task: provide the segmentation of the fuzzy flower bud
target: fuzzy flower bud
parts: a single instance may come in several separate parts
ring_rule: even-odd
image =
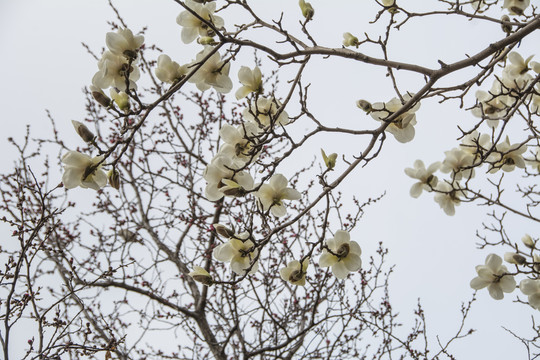
[[[327,156],[323,149],[321,149],[321,153],[326,166],[329,170],[333,170],[333,167],[334,169],[336,163],[337,155],[336,153],[333,153]]]
[[[502,23],[504,24],[501,24],[501,27],[504,32],[508,34],[512,32],[512,27],[513,26]],[[501,21],[506,22],[510,22],[510,19],[508,15],[504,15],[501,17]]]
[[[358,47],[359,45],[359,41],[357,37],[348,32],[345,32],[343,35],[344,41],[343,39],[343,44],[345,47],[352,46]]]
[[[99,104],[107,108],[111,105],[111,99],[104,94],[101,89],[100,89],[93,85],[90,85],[90,90],[93,97]]]
[[[372,110],[372,106],[370,102],[361,99],[356,102],[357,107],[361,109],[367,113],[365,114],[369,114]]]
[[[303,0],[299,0],[299,5],[303,15],[306,19],[307,21],[311,20],[314,15],[314,10],[311,4],[309,3],[307,3]]]
[[[504,260],[509,263],[513,264],[520,265],[524,264],[526,262],[526,258],[523,256],[519,254],[511,252],[508,252],[504,254]]]
[[[120,175],[118,171],[114,168],[110,169],[107,174],[108,181],[111,186],[117,190],[119,190],[120,184]]]
[[[524,245],[532,249],[535,248],[535,243],[531,236],[527,234],[523,236],[522,239],[521,239]]]
[[[221,224],[217,223],[212,225],[217,234],[222,237],[228,239],[234,237],[235,233],[234,229],[232,230]]]
[[[87,143],[91,143],[95,140],[95,136],[85,125],[80,122],[73,120],[72,119],[72,123],[78,135]]]
[[[201,283],[206,286],[211,286],[213,283],[213,279],[211,275],[203,268],[198,266],[194,266],[194,271],[190,272],[189,275],[190,276],[196,281]]]

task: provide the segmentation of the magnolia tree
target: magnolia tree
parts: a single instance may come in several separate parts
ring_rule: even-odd
[[[489,206],[493,222],[479,233],[480,246],[494,248],[469,284],[473,290],[488,291],[495,301],[510,293],[525,306],[540,309],[540,254],[535,247],[539,234],[523,234],[521,241],[506,234],[506,214],[538,223],[540,148],[538,121],[540,102],[540,64],[517,46],[540,26],[537,8],[527,0],[432,1],[429,11],[411,10],[405,1],[375,0],[365,5],[381,32],[370,34],[354,23],[330,46],[320,46],[311,25],[325,19],[311,3],[300,0],[297,10],[269,20],[250,0],[177,1],[178,46],[193,51],[191,63],[180,64],[157,44],[145,43],[145,30],[130,29],[113,5],[118,17],[104,37],[106,48],[98,54],[96,74],[88,74],[86,117],[71,122],[81,141],[78,149],[68,149],[55,127],[53,137],[33,140],[29,132],[21,143],[10,139],[20,157],[17,167],[1,177],[2,220],[13,228],[12,238],[2,244],[0,343],[6,360],[16,351],[26,359],[104,358],[109,359],[262,359],[453,358],[448,345],[469,333],[463,326],[471,304],[463,305],[461,326],[451,339],[432,344],[427,340],[423,308],[415,309],[415,323],[402,330],[388,296],[387,250],[381,245],[372,253],[364,253],[354,231],[368,205],[381,200],[381,195],[362,201],[341,192],[339,185],[383,154],[387,143],[396,142],[405,149],[423,120],[415,114],[425,102],[451,103],[463,108],[463,114],[477,119],[473,124],[456,123],[461,135],[439,161],[427,166],[420,158],[403,170],[411,179],[411,197],[432,197],[444,216],[453,216],[462,202]],[[392,59],[387,48],[392,37],[410,24],[442,16],[469,20],[498,34],[498,40],[456,61],[429,66]],[[383,68],[394,91],[379,99],[358,99],[350,104],[362,120],[351,125],[317,115],[308,91],[318,78],[302,79],[311,62],[324,57],[329,71],[339,60],[367,68]],[[331,153],[328,137],[341,135],[357,144],[355,152]],[[31,166],[44,150],[57,149],[62,176],[55,161],[46,160],[43,167]],[[396,79],[405,71],[422,86],[410,87]],[[303,151],[312,142],[324,144],[316,157]],[[72,189],[84,187],[86,198],[75,203]],[[283,17],[293,18],[298,26],[289,29]],[[506,196],[505,189],[513,188],[520,196]],[[533,338],[530,358],[538,356]],[[452,76],[466,69],[466,78]],[[341,95],[329,92],[326,101]]]

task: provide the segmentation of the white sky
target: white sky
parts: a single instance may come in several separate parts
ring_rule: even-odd
[[[364,218],[352,233],[352,239],[359,242],[366,258],[381,240],[390,249],[390,262],[397,264],[391,280],[392,305],[402,313],[405,328],[412,327],[410,316],[419,297],[424,306],[432,344],[437,333],[444,341],[458,328],[460,303],[472,297],[469,281],[476,276],[474,266],[482,263],[489,252],[503,254],[505,250],[480,251],[476,249],[475,231],[480,228],[487,209],[463,203],[452,217],[447,217],[429,195],[425,194],[419,199],[413,199],[407,194],[414,181],[402,172],[420,157],[427,164],[444,159],[444,152],[456,146],[457,124],[473,124],[474,118],[453,104],[439,105],[434,99],[423,104],[417,115],[416,138],[411,144],[398,144],[391,136],[379,158],[347,180],[341,189],[362,199],[377,196],[386,190],[387,196],[379,203],[368,208]],[[105,33],[110,30],[106,21],[116,19],[104,0],[0,0],[0,44],[3,55],[0,59],[0,122],[2,126],[0,170],[8,169],[14,161],[13,152],[5,140],[9,135],[21,140],[26,124],[31,124],[35,136],[51,130],[44,109],[50,110],[69,146],[75,147],[78,141],[72,130],[70,120],[80,118],[84,113],[84,100],[81,89],[89,83],[98,66],[81,45],[83,41],[97,51],[105,45]],[[371,101],[387,101],[395,95],[383,69],[348,62],[316,59],[303,78],[311,80],[312,108],[318,117],[329,123],[373,121],[356,110],[353,103],[361,97]],[[531,316],[537,317],[537,313],[525,306],[513,303],[514,296],[507,296],[501,301],[494,301],[485,290],[479,292],[467,325],[478,330],[476,334],[460,341],[452,348],[459,359],[491,358],[496,359],[526,358],[525,348],[501,327],[503,326],[521,335],[530,335]],[[435,68],[439,58],[448,63],[479,50],[501,35],[490,27],[481,27],[469,22],[439,17],[405,27],[392,43],[391,52],[398,60],[416,62]],[[117,4],[134,33],[149,24],[146,43],[155,43],[180,63],[191,60],[199,47],[181,44],[180,28],[174,21],[180,10],[173,1],[116,0]],[[359,34],[374,29],[366,23],[375,13],[366,10],[368,1],[337,1],[311,0],[316,11],[313,32],[321,44],[339,47],[345,30]],[[281,9],[286,9],[286,18],[297,29],[298,10],[296,1],[257,2],[268,20]],[[323,146],[327,152],[354,153],[356,143],[327,140]],[[510,237],[518,241],[526,231],[538,231],[533,225],[515,220],[507,229]],[[538,34],[533,34],[534,38],[524,41],[519,50],[525,57],[537,51],[531,44],[538,44]],[[400,84],[411,84],[406,89],[414,92],[421,80],[399,73]],[[240,64],[233,64],[230,77],[235,81]],[[320,143],[307,146],[317,156]],[[411,6],[435,1],[409,0]],[[2,240],[9,241],[8,233],[2,229]],[[227,25],[235,22],[223,15]]]

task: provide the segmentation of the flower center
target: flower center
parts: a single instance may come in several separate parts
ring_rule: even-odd
[[[348,244],[342,244],[336,252],[337,257],[341,260],[342,259],[347,257],[350,251],[350,245]]]
[[[295,282],[300,281],[303,277],[303,272],[300,270],[295,270],[290,274],[289,279],[290,282]]]

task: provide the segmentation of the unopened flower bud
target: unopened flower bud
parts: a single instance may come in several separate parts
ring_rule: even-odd
[[[87,143],[91,143],[95,140],[95,136],[85,125],[80,122],[73,120],[72,119],[72,123],[78,135]]]
[[[211,286],[213,283],[213,279],[211,275],[203,268],[198,266],[194,266],[194,271],[190,272],[189,274],[194,280],[199,282],[206,286]]]
[[[120,184],[120,175],[116,168],[112,168],[107,174],[108,180],[110,185],[117,190],[119,190]]]
[[[347,47],[348,46],[353,46],[358,47],[359,43],[359,41],[357,37],[348,32],[345,32],[343,35],[344,40],[343,41],[343,45]]]
[[[535,247],[535,243],[531,236],[527,234],[526,235],[521,238],[523,239],[521,239],[524,245],[532,249],[536,248]]]
[[[367,113],[368,115],[372,110],[372,106],[370,102],[361,99],[356,102],[357,107],[361,109]]]
[[[324,151],[325,150],[321,149],[321,153],[326,166],[329,170],[333,170],[336,164],[337,154],[335,153],[333,153],[327,156]]]
[[[504,22],[501,26],[503,31],[508,34],[512,32],[512,26],[508,24],[504,24]],[[501,21],[506,22],[510,22],[510,19],[508,15],[504,15],[501,17]]]
[[[303,15],[308,21],[311,20],[314,15],[314,10],[311,4],[309,3],[307,3],[303,0],[299,0],[299,4]]]
[[[111,99],[104,94],[103,92],[95,90],[92,90],[91,95],[92,93],[93,98],[101,105],[107,108],[111,105]]]
[[[233,237],[235,234],[234,230],[232,230],[221,224],[217,223],[218,224],[213,224],[214,229],[218,235],[228,239]]]
[[[111,88],[110,93],[111,97],[117,105],[122,111],[128,111],[130,107],[129,97],[127,93],[121,91],[118,93],[115,89]]]
[[[197,39],[197,42],[202,45],[215,45],[216,43],[216,42],[213,37],[209,36],[204,36]]]
[[[504,254],[504,259],[506,262],[518,265],[521,265],[525,263],[526,262],[526,258],[523,256],[519,254],[511,252],[508,252]]]

